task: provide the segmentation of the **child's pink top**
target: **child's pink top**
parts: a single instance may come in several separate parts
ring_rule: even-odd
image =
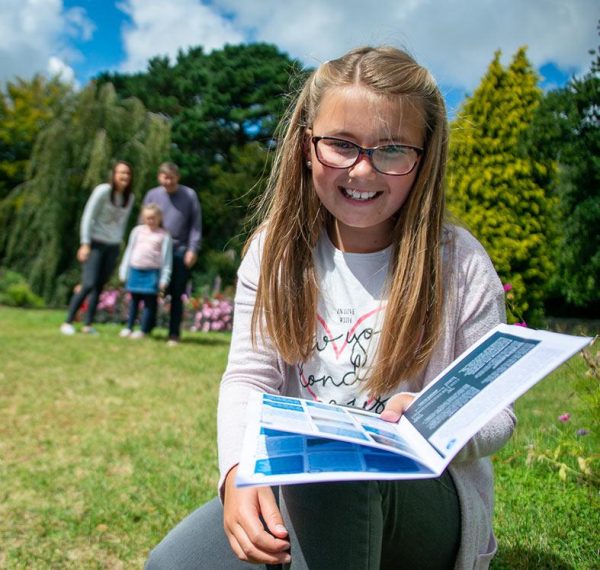
[[[141,225],[138,230],[135,242],[132,249],[130,260],[130,265],[137,269],[160,269],[162,266],[162,255],[163,241],[167,238],[167,233],[164,229],[160,228],[153,231],[146,225]]]

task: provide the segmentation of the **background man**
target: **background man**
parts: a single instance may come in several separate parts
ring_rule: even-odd
[[[144,197],[143,204],[154,203],[158,205],[162,211],[163,219],[163,227],[169,232],[173,239],[173,258],[171,279],[167,292],[171,297],[171,303],[168,345],[174,345],[179,342],[181,335],[181,323],[183,315],[182,295],[185,291],[190,274],[190,270],[197,261],[197,253],[200,245],[202,224],[201,219],[201,207],[196,193],[193,189],[179,184],[180,175],[178,166],[171,162],[165,162],[160,165],[158,172],[158,181],[160,185],[148,191]]]

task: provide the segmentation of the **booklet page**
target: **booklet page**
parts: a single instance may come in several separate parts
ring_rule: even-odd
[[[383,421],[374,414],[354,409],[295,398],[256,393],[249,404],[248,414],[249,424],[246,434],[243,457],[238,470],[237,485],[262,484],[287,484],[313,481],[433,477],[436,473],[420,461],[419,447],[431,448],[408,424],[395,424]],[[412,443],[402,434],[405,430],[411,433]],[[425,457],[431,453],[427,448]]]
[[[438,451],[444,457],[453,457],[481,427],[564,361],[588,344],[591,339],[505,325],[501,325],[493,330],[454,363],[423,391],[406,413],[406,417],[413,425]]]

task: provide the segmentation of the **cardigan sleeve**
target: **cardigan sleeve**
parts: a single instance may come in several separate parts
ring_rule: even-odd
[[[169,233],[165,231],[165,237],[162,244],[161,257],[161,265],[160,284],[165,287],[169,284],[172,271],[172,238]]]
[[[234,305],[234,318],[232,336],[227,367],[221,382],[218,409],[218,444],[220,476],[219,489],[221,490],[226,475],[239,461],[245,430],[245,413],[249,394],[254,391],[270,393],[279,393],[282,388],[285,376],[283,363],[271,343],[257,334],[255,347],[252,342],[251,325],[256,296],[260,266],[260,252],[262,241],[259,235],[251,244],[240,266]]]
[[[132,250],[136,240],[137,234],[139,230],[139,226],[135,226],[132,230],[129,236],[128,242],[121,262],[119,268],[118,272],[120,281],[126,282],[128,276],[130,259]]]
[[[95,187],[87,201],[82,216],[80,226],[80,242],[82,245],[87,244],[87,245],[91,244],[91,237],[92,225],[97,218],[100,211],[107,199],[107,197],[110,193],[110,186],[107,184],[102,184]]]

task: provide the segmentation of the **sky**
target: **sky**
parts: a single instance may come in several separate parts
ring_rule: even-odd
[[[588,52],[600,43],[596,27],[600,16],[600,5],[597,0],[378,0],[160,0],[0,0],[0,83],[20,77],[27,80],[37,73],[52,75],[57,74],[81,87],[102,71],[134,72],[145,70],[149,58],[159,54],[175,58],[178,51],[201,45],[206,52],[231,44],[268,42],[310,67],[343,54],[348,49],[361,45],[392,45],[406,49],[435,76],[452,112],[464,97],[475,89],[497,50],[502,52],[501,61],[506,65],[520,46],[527,46],[527,56],[541,76],[540,85],[546,89],[562,86],[570,77],[589,70],[591,58]]]

